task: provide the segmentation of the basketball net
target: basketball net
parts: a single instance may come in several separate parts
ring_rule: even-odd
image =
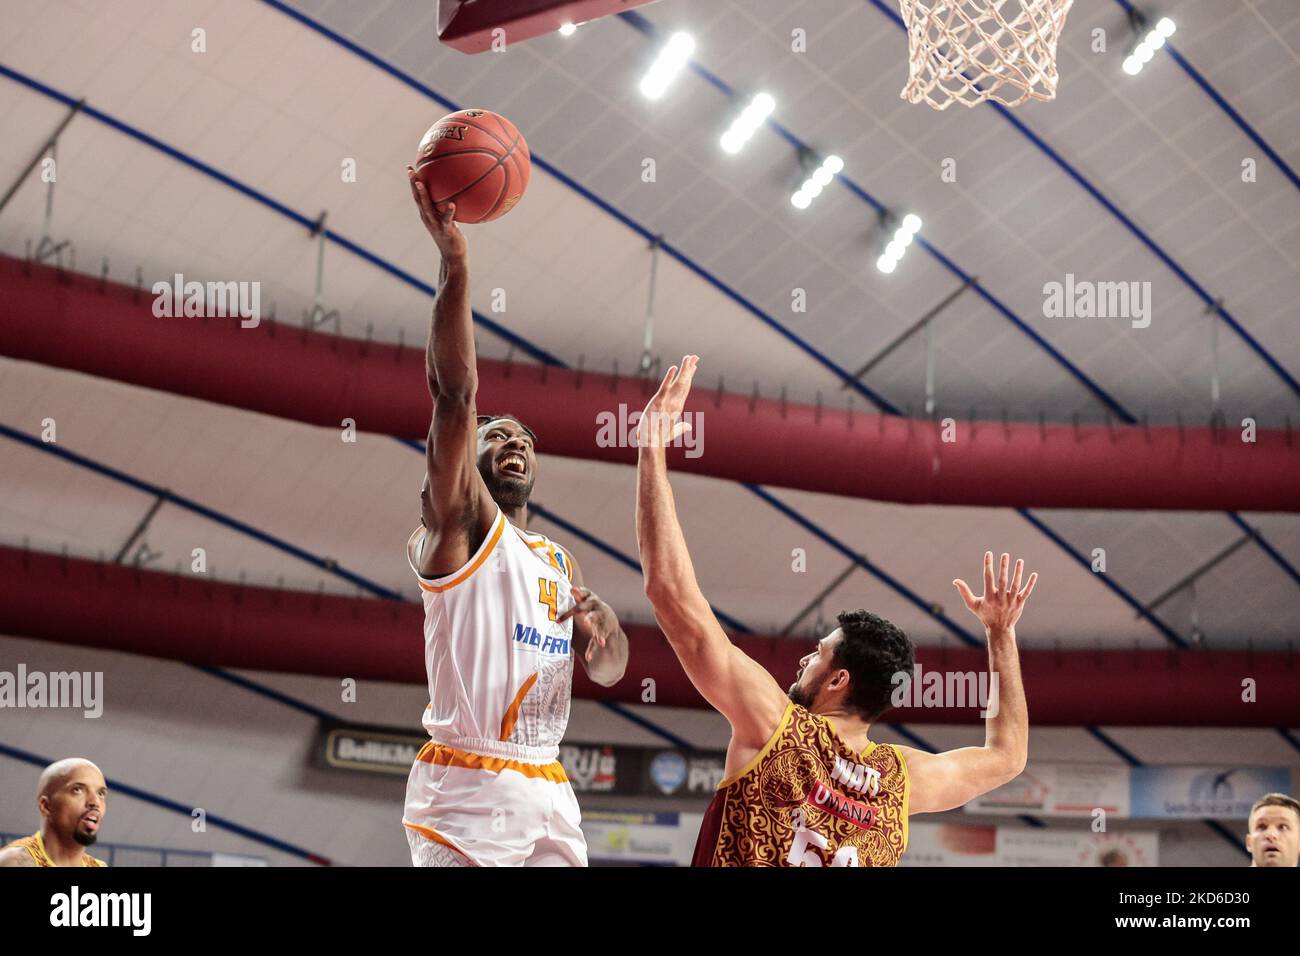
[[[970,107],[989,99],[1014,107],[1030,99],[1049,101],[1055,98],[1058,77],[1056,63],[1057,42],[1073,0],[900,0],[901,12],[909,34],[909,79],[900,96],[913,103],[925,102],[940,111],[957,102]],[[1013,20],[1003,16],[1004,7]]]

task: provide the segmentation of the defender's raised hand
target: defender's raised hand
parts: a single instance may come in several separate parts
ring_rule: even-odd
[[[984,553],[984,593],[977,598],[964,580],[957,579],[953,581],[968,609],[979,618],[989,632],[1004,632],[1012,630],[1020,617],[1024,606],[1036,583],[1038,576],[1036,572],[1031,573],[1023,589],[1021,585],[1024,562],[1019,559],[1015,562],[1014,576],[1008,581],[1010,554],[1002,553],[998,577],[995,581],[993,552]]]
[[[637,425],[637,443],[639,447],[665,447],[691,430],[691,425],[681,420],[682,413],[699,360],[698,356],[688,355],[683,358],[680,366],[674,366],[669,369],[655,394],[645,408]]]

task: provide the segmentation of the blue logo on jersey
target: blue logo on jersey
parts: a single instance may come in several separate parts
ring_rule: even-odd
[[[560,656],[567,656],[570,651],[570,639],[542,634],[535,628],[515,623],[513,641],[517,644],[538,647],[541,653]]]

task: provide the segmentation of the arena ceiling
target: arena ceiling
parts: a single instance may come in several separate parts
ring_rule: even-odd
[[[1075,3],[1063,40],[1059,99],[1022,108],[932,111],[897,98],[906,75],[906,38],[884,4],[855,0],[691,3],[675,0],[474,58],[440,47],[430,1],[245,3],[10,3],[0,47],[0,179],[11,184],[78,98],[87,102],[57,141],[58,176],[47,230],[45,187],[27,181],[0,212],[0,251],[21,257],[47,236],[75,247],[75,268],[129,284],[173,276],[257,280],[280,321],[296,324],[315,301],[318,242],[307,227],[327,213],[321,304],[338,312],[337,334],[418,345],[427,333],[437,256],[413,212],[403,173],[424,128],[453,107],[486,106],[512,118],[528,138],[536,164],[527,199],[499,223],[470,229],[475,306],[510,330],[510,341],[482,329],[480,354],[528,362],[530,346],[587,369],[632,369],[640,357],[654,237],[660,237],[653,350],[667,364],[688,351],[702,355],[702,381],[799,400],[869,401],[844,381],[971,276],[979,279],[933,321],[937,411],[962,417],[1103,421],[1107,413],[1158,422],[1207,422],[1216,363],[1223,414],[1279,427],[1299,412],[1300,189],[1293,172],[1300,147],[1300,9],[1288,2],[1167,2],[1180,54],[1277,156],[1275,161],[1173,56],[1161,55],[1134,79],[1118,69],[1131,36],[1121,3]],[[1022,555],[1043,577],[1022,629],[1026,646],[1158,647],[1199,638],[1212,647],[1283,647],[1296,635],[1300,521],[1292,514],[1046,511],[891,505],[679,475],[677,498],[702,583],[715,607],[757,633],[808,633],[842,606],[876,608],[926,644],[954,640],[931,612],[964,615],[949,581],[976,575],[985,548]],[[330,560],[415,600],[401,545],[414,525],[423,457],[386,435],[341,445],[336,432],[7,358],[0,362],[4,544],[114,558],[166,487],[205,510],[164,503],[148,520],[149,566],[170,570],[201,542],[219,578],[356,593],[355,584],[279,545]],[[628,620],[651,621],[634,566],[633,471],[625,467],[543,455],[535,526],[575,549],[590,581]],[[1153,321],[1045,318],[1042,285],[1065,277],[1151,282]],[[895,406],[919,415],[924,403],[925,335],[914,334],[861,380]],[[696,35],[695,66],[656,104],[641,99],[635,84],[665,36],[678,28]],[[922,215],[922,237],[891,276],[875,270],[878,207]],[[774,122],[734,158],[717,148],[719,131],[758,89],[775,96]],[[802,175],[797,147],[844,158],[844,176],[802,212],[788,202]],[[1135,612],[1244,539],[1258,532],[1149,615]],[[59,421],[58,450],[34,441],[46,417]],[[1098,547],[1109,555],[1104,578],[1079,562]],[[1219,302],[1217,364],[1206,300]],[[794,29],[807,30],[807,53],[789,51]],[[1108,53],[1091,52],[1094,29],[1106,30]],[[792,289],[806,290],[807,312],[791,311]],[[956,159],[956,182],[939,178],[944,159]],[[1254,158],[1257,181],[1242,182],[1242,160]],[[807,571],[791,570],[793,549],[806,550]],[[506,312],[493,313],[493,289],[506,290]],[[206,53],[191,50],[194,29],[205,30]],[[642,181],[645,158],[655,160],[655,182]],[[355,159],[356,183],[339,175]]]

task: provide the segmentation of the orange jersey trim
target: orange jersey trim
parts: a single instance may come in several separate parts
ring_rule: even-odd
[[[523,683],[503,717],[499,739],[504,742],[508,741],[517,723],[522,702],[539,677],[539,673],[534,673]]]
[[[504,770],[512,770],[530,778],[545,779],[555,783],[568,783],[568,778],[562,765],[559,761],[544,765],[532,764],[519,761],[475,754],[429,740],[417,755],[416,761],[438,766],[449,766],[498,773]]]
[[[566,579],[572,581],[572,575],[573,561],[572,557],[564,548],[546,540],[538,541],[529,541],[522,531],[516,530],[524,542],[531,549],[535,550],[543,548],[548,549],[549,563],[555,569],[565,575]],[[558,559],[562,557],[562,562]]]
[[[403,820],[403,826],[422,835],[431,841],[447,847],[466,859],[474,862],[465,852],[436,831],[428,827],[416,824]]]
[[[505,521],[504,513],[500,513],[496,524],[488,542],[471,564],[445,583],[437,584],[430,583],[423,578],[419,578],[419,584],[422,590],[437,593],[444,592],[462,583],[474,574],[482,565],[498,543],[504,529]]]

